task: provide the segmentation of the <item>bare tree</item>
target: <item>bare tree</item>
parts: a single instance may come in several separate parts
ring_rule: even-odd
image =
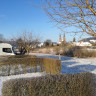
[[[47,39],[44,43],[45,46],[48,46],[53,43],[52,42],[50,39]]]
[[[49,16],[53,22],[56,22],[56,24],[58,27],[59,28],[62,30],[64,30],[64,26],[65,28],[67,27],[71,27],[75,29],[76,28],[77,29],[78,27],[78,32],[77,32],[74,30],[73,34],[74,33],[86,33],[96,38],[96,0],[43,0],[43,5],[44,9]]]
[[[37,45],[37,44],[40,39],[39,37],[37,38],[34,37],[36,36],[33,36],[32,32],[28,32],[26,31],[22,33],[21,36],[18,37],[16,41],[18,43],[21,53],[24,51],[27,51],[28,55],[30,51],[30,49],[31,51],[33,47]]]

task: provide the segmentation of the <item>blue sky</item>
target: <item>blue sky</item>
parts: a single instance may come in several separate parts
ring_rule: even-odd
[[[38,35],[42,38],[41,41],[45,41],[46,39],[50,39],[54,42],[58,42],[59,35],[61,32],[62,36],[63,34],[56,26],[55,28],[55,24],[51,23],[49,19],[45,13],[42,8],[32,5],[32,2],[38,4],[42,3],[41,2],[41,0],[0,0],[0,34],[3,34],[5,38],[8,38],[9,39],[13,37],[17,36],[21,33],[26,29],[28,31],[30,31],[36,34],[37,35]],[[68,35],[70,34],[66,35],[66,37],[68,41],[73,39],[74,38]]]

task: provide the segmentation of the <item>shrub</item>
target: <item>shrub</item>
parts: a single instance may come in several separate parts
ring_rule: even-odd
[[[46,73],[53,74],[57,74],[61,72],[61,61],[57,59],[45,58],[8,58],[10,59],[6,59],[1,62],[0,63],[0,71],[2,71],[2,74],[1,72],[0,76],[13,75],[24,73],[26,73],[31,72],[29,73],[36,72],[40,72],[45,71]]]
[[[13,56],[9,56],[8,59],[17,58],[35,58],[37,56],[35,55],[15,55]]]
[[[61,54],[60,53],[61,48],[58,46],[54,48],[55,54],[57,55]]]
[[[67,47],[66,49],[66,47],[62,49],[62,55],[73,57],[83,58],[88,57],[96,57],[96,51],[92,50],[87,50],[87,48],[85,47],[71,46]]]
[[[62,47],[59,46],[55,47],[54,52],[55,50],[56,55],[60,55],[58,54],[65,55],[70,55],[68,54],[72,55],[73,49],[75,47],[70,44],[69,46],[68,44]]]
[[[49,58],[43,58],[43,64],[45,69],[43,70],[47,73],[52,74],[59,74],[61,71],[61,60],[56,59],[58,60]]]
[[[91,51],[93,50],[90,51],[86,49],[82,50],[75,50],[74,52],[74,56],[80,58],[92,57],[96,57],[96,51]]]
[[[96,83],[95,85],[94,75],[93,75],[90,73],[80,73],[78,74],[67,74],[53,75],[49,75],[41,77],[33,78],[20,79],[12,80],[4,82],[2,91],[3,95],[4,96],[95,96],[95,91],[96,85],[95,87]]]

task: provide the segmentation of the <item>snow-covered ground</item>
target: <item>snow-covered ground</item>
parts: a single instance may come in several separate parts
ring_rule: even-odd
[[[71,57],[61,56],[61,60],[62,68],[61,73],[75,73],[86,72],[90,72],[96,74],[96,58],[79,58]],[[37,55],[39,57],[45,57],[59,59],[59,56],[57,55],[43,54],[39,54],[31,53],[31,55]]]
[[[86,72],[90,72],[96,74],[96,58],[77,58],[69,57],[61,56],[61,60],[62,68],[61,73],[75,73]],[[37,72],[39,73],[30,73],[19,75],[12,76],[0,77],[0,90],[2,89],[2,85],[4,81],[17,78],[26,78],[27,76],[27,78],[31,77],[35,77],[44,76],[45,74],[46,73],[41,73]],[[55,55],[43,54],[32,53],[29,55],[37,55],[39,57],[47,57],[52,58],[59,59],[59,56]],[[1,91],[0,92],[0,96],[2,96],[1,93]]]

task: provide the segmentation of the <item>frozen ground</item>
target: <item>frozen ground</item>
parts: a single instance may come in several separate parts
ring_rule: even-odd
[[[61,73],[75,73],[86,72],[90,72],[96,74],[96,58],[79,58],[71,57],[61,56],[61,60],[62,68]],[[31,53],[31,55],[37,55],[39,57],[46,57],[59,59],[59,56],[57,55],[43,54],[39,54]]]
[[[96,58],[77,58],[69,57],[61,56],[61,60],[62,68],[61,73],[75,73],[86,72],[90,72],[96,74]],[[24,78],[29,77],[27,78],[32,77],[36,77],[46,75],[43,73],[30,73],[26,74],[13,76],[0,77],[0,91],[2,88],[3,81],[4,81],[17,78]],[[29,55],[37,55],[39,57],[46,57],[59,59],[59,56],[55,55],[43,54],[32,53]],[[0,96],[1,96],[1,90],[0,92]]]

